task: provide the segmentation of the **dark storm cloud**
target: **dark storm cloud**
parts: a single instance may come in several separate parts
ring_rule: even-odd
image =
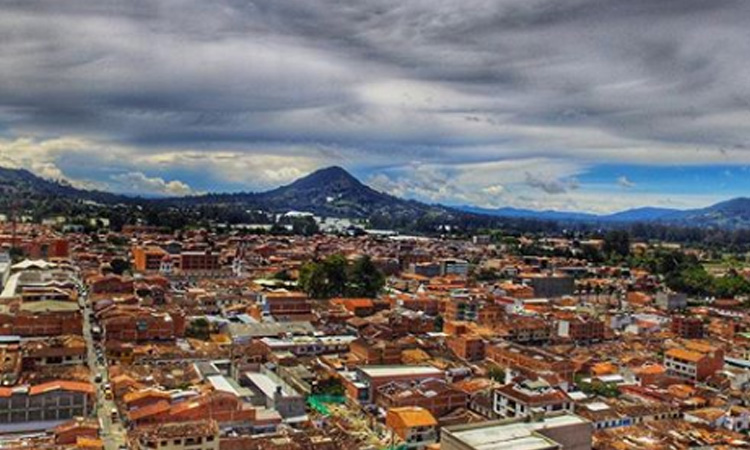
[[[199,151],[308,157],[321,162],[346,161],[363,168],[407,166],[413,162],[462,165],[528,158],[558,159],[583,165],[618,162],[663,164],[672,160],[698,164],[710,161],[721,147],[728,161],[747,161],[750,78],[741,75],[750,71],[750,35],[746,22],[750,9],[747,1],[647,0],[480,0],[348,1],[272,0],[54,1],[3,2],[0,9],[0,129],[7,139],[73,136],[136,154],[171,153],[158,161],[191,161],[173,154]]]

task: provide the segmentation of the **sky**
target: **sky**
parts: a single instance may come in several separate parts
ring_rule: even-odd
[[[231,191],[259,191],[285,184],[318,168],[337,164],[378,190],[431,203],[580,211],[604,213],[642,206],[691,208],[750,193],[750,2],[743,0],[408,0],[335,1],[331,0],[47,0],[8,0],[0,3],[0,166],[25,168],[45,178],[64,180],[80,187],[144,195],[179,195]]]

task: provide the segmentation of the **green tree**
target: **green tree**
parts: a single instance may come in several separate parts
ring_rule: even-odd
[[[308,262],[300,268],[298,284],[301,289],[311,298],[322,299],[329,298],[330,296],[326,270],[323,264],[315,262]]]
[[[385,284],[385,277],[375,265],[369,256],[366,255],[356,260],[353,265],[349,279],[349,294],[353,296],[374,298],[379,294]]]
[[[630,254],[630,236],[628,232],[624,230],[611,230],[604,237],[603,250],[606,255],[624,258]]]
[[[204,340],[208,340],[210,336],[210,324],[208,320],[202,317],[200,317],[192,321],[189,325],[186,330],[186,336],[192,338]]]
[[[117,275],[122,275],[127,272],[131,270],[131,265],[129,261],[125,259],[121,258],[114,258],[110,263],[111,268],[113,273]]]
[[[501,368],[494,365],[489,368],[488,373],[488,377],[493,380],[499,383],[505,383],[506,376],[505,371]]]
[[[323,263],[328,292],[328,297],[337,297],[344,296],[347,290],[348,280],[347,267],[348,263],[345,257],[339,254],[335,254],[326,258]]]
[[[319,232],[319,227],[314,218],[312,217],[299,217],[292,219],[292,232],[295,234],[307,236],[311,236]]]
[[[444,319],[441,315],[437,315],[434,320],[434,328],[436,332],[442,332],[444,327]]]
[[[273,274],[272,278],[277,280],[284,281],[291,281],[291,277],[289,273],[286,269],[283,269]]]

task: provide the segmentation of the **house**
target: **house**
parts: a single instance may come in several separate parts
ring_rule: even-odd
[[[99,424],[98,420],[87,418],[77,417],[56,427],[52,430],[55,437],[55,443],[59,445],[70,445],[75,444],[80,438],[99,439]]]
[[[411,406],[418,406],[425,409],[438,418],[443,416],[459,408],[467,407],[469,399],[465,392],[450,386],[444,379],[426,379],[412,382],[396,381],[380,386],[376,391],[375,402],[384,409]]]
[[[346,394],[350,399],[365,404],[375,402],[376,394],[380,387],[395,382],[417,382],[429,379],[445,379],[444,371],[431,366],[382,365],[370,365],[368,366],[360,366],[353,371],[343,372],[339,374],[346,390]]]
[[[157,340],[171,340],[184,336],[186,327],[184,314],[178,310],[167,312],[134,305],[112,305],[100,311],[96,314],[104,330],[106,339],[127,342]]]
[[[422,449],[436,442],[438,433],[437,430],[437,421],[429,411],[420,407],[401,407],[388,409],[386,415],[386,426],[396,435],[400,438],[403,443],[402,448],[413,449]]]
[[[567,358],[550,353],[540,348],[519,345],[512,343],[501,343],[487,348],[487,358],[504,367],[509,367],[523,372],[541,375],[552,375],[569,382],[573,381],[573,374],[576,366]]]
[[[242,385],[250,389],[257,394],[257,396],[266,408],[277,411],[286,423],[293,423],[304,422],[307,418],[306,414],[305,397],[273,373],[267,370],[260,372],[246,372],[243,376]]]
[[[575,316],[571,318],[558,321],[558,336],[569,339],[577,343],[594,342],[603,340],[605,336],[605,325],[603,321],[592,317]]]
[[[281,290],[276,292],[270,292],[261,294],[260,301],[250,312],[255,319],[262,320],[266,317],[271,317],[279,321],[292,321],[307,320],[311,317],[312,309],[312,305],[307,295],[301,292],[293,292]]]
[[[177,423],[168,423],[139,428],[132,432],[130,441],[135,444],[136,450],[193,450],[199,448],[203,450],[219,450],[219,428],[216,421],[208,419]]]
[[[480,361],[484,359],[485,355],[485,342],[480,336],[461,335],[447,341],[447,345],[456,356],[466,361]]]
[[[520,382],[511,383],[494,389],[494,401],[493,406],[494,412],[502,417],[516,418],[529,416],[537,414],[548,414],[562,411],[567,412],[573,412],[573,400],[561,389],[554,387],[542,380],[524,380]]]
[[[742,432],[750,429],[750,410],[737,406],[731,406],[727,408],[710,407],[693,410],[685,412],[683,417],[685,421],[705,425],[713,429],[722,428],[737,432]]]
[[[702,381],[711,376],[722,369],[724,364],[724,353],[722,349],[711,345],[695,341],[687,341],[683,347],[673,348],[665,352],[664,359],[664,364],[667,369],[667,374],[696,381]]]
[[[375,313],[375,305],[372,299],[366,298],[336,298],[331,300],[331,304],[339,306],[358,317],[365,317]]]
[[[22,347],[22,365],[25,370],[30,370],[47,366],[72,365],[80,365],[84,363],[87,354],[86,345],[83,337],[75,335],[68,335],[66,336],[52,337],[45,340],[35,340],[24,343]]]

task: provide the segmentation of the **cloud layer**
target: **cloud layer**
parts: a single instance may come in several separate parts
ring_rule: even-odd
[[[744,1],[652,0],[501,0],[478,0],[470,5],[458,0],[290,1],[166,0],[161,2],[100,0],[3,2],[0,13],[0,163],[26,167],[42,175],[84,185],[154,194],[175,194],[217,190],[262,189],[281,184],[323,165],[342,164],[389,192],[435,202],[597,209],[589,199],[611,188],[633,193],[626,206],[652,200],[661,191],[623,173],[611,177],[607,187],[587,184],[587,178],[603,165],[666,167],[673,164],[739,166],[750,164],[750,78],[741,75],[750,71],[750,34],[745,19],[750,13],[750,3]],[[690,206],[706,198],[707,193],[679,200]]]

